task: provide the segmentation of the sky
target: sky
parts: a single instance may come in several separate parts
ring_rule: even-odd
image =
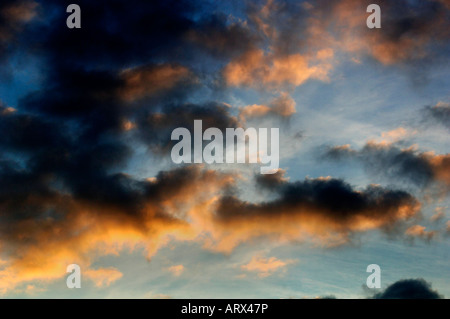
[[[308,1],[151,1],[123,0],[75,1],[81,9],[81,28],[67,28],[67,7],[72,1],[49,0],[2,0],[0,7],[0,298],[448,298],[450,294],[450,89],[450,2],[446,0],[400,1],[326,0]],[[252,128],[279,128],[279,169],[269,174],[260,174],[261,163],[174,163],[171,153],[177,142],[171,139],[173,129],[186,128],[193,133],[194,120],[202,120],[203,129]],[[381,28],[368,28],[366,7],[373,2],[381,7]],[[80,265],[81,288],[68,289],[66,282],[69,264]],[[381,288],[367,288],[367,265],[381,266]]]

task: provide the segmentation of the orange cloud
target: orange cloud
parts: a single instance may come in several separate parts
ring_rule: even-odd
[[[241,266],[241,269],[247,271],[252,272],[256,272],[260,278],[264,278],[274,274],[274,273],[283,269],[287,266],[296,262],[296,260],[281,260],[274,257],[266,258],[258,256],[254,256],[249,263]]]
[[[13,113],[17,111],[15,108],[9,107],[2,107],[1,102],[0,104],[0,114],[3,115],[7,115]]]
[[[246,119],[253,118],[262,117],[266,115],[271,114],[278,115],[282,117],[288,117],[296,113],[296,108],[295,110],[296,103],[288,93],[282,92],[279,97],[272,100],[269,104],[269,106],[255,104],[246,106],[240,109],[240,119],[243,123]]]
[[[288,117],[296,113],[296,108],[295,110],[296,103],[288,93],[284,92],[282,93],[281,93],[279,97],[274,99],[271,103],[271,107],[274,113],[279,114],[279,115],[284,117]]]
[[[172,273],[175,277],[179,277],[184,271],[185,267],[181,264],[178,265],[175,265],[168,268],[167,270]]]
[[[450,187],[450,154],[440,155],[435,155],[432,153],[427,153],[423,155],[429,160],[431,166],[432,166],[436,179],[444,183],[448,186]]]
[[[398,141],[405,138],[406,137],[413,135],[417,133],[416,131],[410,131],[402,127],[399,127],[395,129],[387,132],[382,132],[381,137],[387,142],[393,142]]]
[[[115,268],[111,267],[110,268],[90,269],[86,270],[82,272],[82,276],[83,276],[89,279],[94,282],[95,286],[100,288],[109,286],[112,283],[116,281],[122,277],[123,275],[120,271]]]
[[[328,73],[337,62],[334,58],[335,51],[348,53],[351,60],[360,62],[360,55],[368,55],[385,65],[389,65],[423,59],[433,54],[433,46],[446,43],[450,36],[448,17],[450,5],[444,0],[425,0],[422,6],[417,6],[412,3],[398,4],[391,1],[381,1],[382,15],[382,29],[367,29],[366,20],[369,15],[366,11],[369,2],[359,0],[327,1],[318,0],[314,4],[306,3],[288,6],[291,11],[287,12],[287,4],[268,1],[257,10],[253,10],[249,15],[249,20],[255,24],[258,33],[264,36],[272,53],[264,55],[261,51],[251,51],[240,59],[232,61],[226,70],[225,77],[229,85],[249,85],[257,83],[257,78],[261,77],[263,84],[279,85],[281,81],[296,85],[300,85],[308,79],[328,80]],[[293,26],[299,19],[306,22],[291,30],[285,27],[285,23],[291,19]],[[311,56],[323,61],[315,67],[311,66]],[[262,64],[266,67],[256,67]]]
[[[326,62],[315,63],[314,60],[300,54],[295,54],[284,56],[275,56],[269,53],[267,55],[263,50],[255,49],[247,52],[231,62],[225,67],[223,72],[226,83],[231,86],[238,86],[242,85],[246,86],[255,87],[268,86],[274,88],[286,85],[291,85],[298,86],[310,79],[315,79],[325,81],[329,81],[329,72],[332,68],[331,64]]]
[[[428,240],[434,239],[432,238],[435,237],[436,233],[435,231],[426,231],[426,227],[419,225],[415,225],[413,226],[412,226],[406,230],[405,234],[410,236],[413,237],[417,237]]]
[[[404,4],[407,8],[400,10],[398,5],[387,1],[381,2],[383,29],[368,29],[366,25],[368,14],[366,10],[368,3],[358,0],[348,0],[332,2],[319,0],[314,4],[299,5],[280,3],[270,0],[258,7],[254,5],[248,14],[248,21],[254,29],[246,28],[248,33],[254,32],[253,41],[246,51],[237,57],[233,57],[223,70],[223,76],[226,84],[230,86],[245,86],[255,88],[277,89],[287,86],[299,86],[311,79],[330,81],[330,73],[338,62],[335,52],[343,52],[348,54],[351,60],[361,64],[360,56],[370,56],[385,65],[410,62],[431,56],[433,46],[445,43],[450,36],[448,17],[448,7],[443,1],[426,1],[422,11],[412,4]],[[293,24],[291,28],[286,28],[287,23]],[[412,23],[405,24],[406,19]],[[263,39],[266,41],[258,41],[254,39]],[[305,22],[297,25],[298,21]]]
[[[124,131],[128,131],[132,130],[136,128],[136,123],[133,122],[129,120],[126,120],[122,121],[122,128]]]
[[[261,117],[267,114],[271,111],[271,108],[265,105],[262,105],[254,104],[252,105],[248,105],[242,108],[240,114],[240,116],[244,118]]]

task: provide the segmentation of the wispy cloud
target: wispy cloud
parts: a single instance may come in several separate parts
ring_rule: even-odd
[[[180,265],[173,265],[166,269],[174,275],[172,276],[178,277],[184,272],[185,268],[182,264],[178,264]]]
[[[258,277],[263,278],[270,276],[277,272],[283,271],[287,266],[298,261],[290,259],[286,260],[281,260],[274,257],[265,258],[261,256],[254,256],[248,263],[241,266],[241,269],[249,272],[253,272],[257,273]]]

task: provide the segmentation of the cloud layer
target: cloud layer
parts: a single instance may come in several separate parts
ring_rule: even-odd
[[[383,291],[374,295],[373,298],[376,299],[440,299],[444,297],[437,292],[438,291],[433,290],[431,284],[427,282],[423,279],[419,278],[420,279],[408,279],[400,280],[394,283],[389,286]]]
[[[420,7],[408,2],[408,11],[390,2],[383,2],[385,21],[392,33],[358,31],[365,20],[365,1],[347,0],[331,4],[324,1],[298,3],[270,0],[262,4],[246,3],[239,5],[233,16],[221,4],[199,5],[194,1],[141,2],[136,0],[80,1],[84,26],[80,29],[65,28],[67,1],[8,1],[0,4],[0,64],[12,74],[0,74],[4,82],[10,77],[26,77],[19,61],[32,56],[39,74],[39,87],[18,95],[16,105],[0,103],[0,293],[6,293],[35,280],[49,282],[64,276],[66,265],[76,262],[88,269],[86,274],[99,288],[111,285],[123,275],[115,268],[94,268],[93,263],[101,256],[119,254],[126,249],[142,249],[149,259],[170,241],[193,241],[210,250],[230,254],[238,245],[262,239],[281,243],[308,240],[326,247],[348,243],[352,234],[377,229],[389,230],[418,213],[422,204],[409,192],[373,185],[355,188],[343,179],[321,177],[289,181],[282,173],[257,178],[256,189],[267,191],[267,199],[250,201],[240,191],[239,184],[244,178],[239,171],[225,172],[202,166],[168,167],[156,174],[140,174],[130,168],[138,151],[145,149],[151,168],[160,167],[172,144],[170,134],[175,127],[192,128],[194,119],[203,119],[203,126],[220,128],[244,126],[249,119],[258,121],[269,115],[287,119],[297,112],[292,90],[311,81],[329,82],[341,58],[369,57],[376,63],[394,66],[413,65],[429,60],[435,46],[447,48],[449,7],[439,1],[426,1]],[[329,151],[328,157],[348,156],[360,159],[372,169],[389,166],[390,176],[403,177],[419,185],[435,182],[450,186],[450,156],[399,149],[394,146],[369,144],[360,151],[336,148]],[[234,88],[269,92],[274,98],[243,105],[230,105],[221,98]],[[264,276],[288,263],[270,258],[250,261],[245,270],[258,270]],[[430,117],[446,125],[447,104],[426,109]],[[413,235],[430,236],[425,230],[417,227],[409,231]],[[176,276],[184,270],[179,265],[171,270]]]

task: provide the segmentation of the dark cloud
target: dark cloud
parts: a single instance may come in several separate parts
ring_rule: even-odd
[[[193,50],[194,40],[188,36],[204,27],[216,28],[211,34],[243,33],[239,26],[229,27],[220,19],[203,20],[201,8],[192,1],[171,1],[162,3],[134,1],[78,1],[82,11],[82,29],[70,29],[66,27],[66,7],[71,1],[49,1],[39,2],[39,19],[33,20],[33,28],[16,27],[14,18],[20,22],[26,17],[20,2],[2,2],[1,13],[7,7],[19,7],[0,22],[0,30],[12,35],[17,32],[29,41],[17,44],[16,52],[34,54],[41,60],[42,81],[40,89],[21,97],[17,109],[0,105],[0,201],[2,224],[2,246],[7,250],[18,245],[23,251],[21,257],[11,251],[8,257],[12,260],[32,258],[30,251],[38,247],[46,247],[49,240],[54,241],[54,250],[58,251],[66,241],[77,242],[89,226],[79,224],[81,216],[98,221],[110,220],[118,225],[104,226],[103,232],[111,228],[120,231],[120,221],[130,225],[133,233],[156,234],[186,223],[167,213],[166,204],[184,197],[187,184],[192,186],[199,177],[203,186],[216,180],[213,173],[204,175],[198,169],[188,168],[161,173],[151,180],[135,177],[122,172],[134,152],[125,135],[134,128],[132,136],[152,147],[157,152],[161,152],[170,140],[170,131],[177,126],[191,127],[194,119],[203,119],[204,125],[222,128],[235,126],[236,121],[221,103],[213,103],[199,105],[189,104],[184,100],[196,87],[198,79],[192,69],[183,65],[198,55]],[[86,247],[75,254],[83,255],[88,251]],[[58,230],[66,235],[58,237]],[[152,225],[145,229],[144,223]]]
[[[265,2],[255,1],[248,4],[247,13],[249,19],[249,23],[253,26],[260,37],[266,40],[265,44],[271,45],[276,55],[287,55],[297,53],[303,49],[306,43],[305,38],[305,31],[308,26],[308,16],[309,12],[301,2],[281,1],[269,1]]]
[[[386,31],[379,34],[389,43],[400,43],[398,49],[403,49],[403,52],[396,53],[401,57],[408,59],[420,59],[424,57],[430,58],[434,53],[432,50],[438,45],[446,45],[450,37],[449,27],[449,7],[444,2],[436,1],[426,1],[419,3],[406,3],[385,1],[387,3],[382,3],[383,13],[383,21]],[[407,41],[413,41],[413,46],[406,46]],[[400,45],[404,42],[405,46]],[[415,48],[417,52],[413,52]]]
[[[66,24],[66,8],[71,1],[50,1],[42,2],[43,11],[47,18],[52,17],[51,24],[46,23],[37,28],[36,35],[39,41],[43,41],[40,46],[52,63],[86,67],[91,68],[106,68],[110,70],[120,68],[131,63],[147,63],[151,60],[176,58],[176,50],[183,48],[183,36],[194,24],[192,16],[196,10],[195,5],[192,1],[143,2],[135,0],[127,1],[116,0],[110,1],[81,1],[77,2],[82,11],[82,29],[67,29]],[[44,33],[45,37],[39,37],[39,33]]]
[[[421,67],[422,74],[425,66],[432,62],[444,61],[449,49],[448,42],[450,38],[449,27],[449,19],[450,11],[448,5],[441,1],[406,2],[402,1],[381,1],[377,2],[382,12],[382,29],[369,29],[365,27],[367,15],[365,9],[371,1],[344,1],[344,4],[336,4],[336,10],[341,21],[357,27],[354,31],[361,36],[362,45],[366,45],[368,49],[367,53],[375,59],[386,65],[401,64],[414,68]],[[351,7],[362,11],[363,18],[357,23],[350,15]]]
[[[450,130],[450,104],[442,103],[442,102],[433,106],[429,106],[425,107],[424,111],[426,119],[431,120],[433,124],[434,123],[438,123],[438,124],[442,125],[449,130]]]
[[[33,48],[33,52],[45,61],[42,88],[21,98],[18,110],[45,117],[49,125],[56,124],[50,134],[58,137],[57,128],[63,120],[65,130],[73,137],[72,146],[77,150],[81,146],[91,151],[95,150],[95,145],[107,141],[119,148],[127,149],[122,143],[122,132],[136,127],[135,135],[157,152],[163,151],[170,141],[170,136],[167,132],[177,126],[191,127],[195,118],[203,119],[206,125],[222,128],[236,123],[220,103],[210,103],[201,107],[186,103],[187,98],[200,87],[199,79],[195,73],[195,59],[209,53],[208,49],[203,50],[205,37],[218,42],[218,34],[229,42],[233,35],[245,37],[246,29],[238,24],[229,25],[219,13],[211,17],[192,1],[173,1],[158,3],[113,0],[95,2],[83,0],[79,4],[82,10],[82,29],[69,29],[65,27],[67,1],[44,1],[40,4],[41,14],[50,19],[44,23],[42,19],[28,35],[30,39],[27,49]],[[201,42],[192,38],[202,30]],[[226,42],[223,47],[238,46],[238,41],[234,44]],[[94,152],[91,157],[99,157]],[[242,42],[248,44],[251,40]]]
[[[236,219],[247,219],[262,217],[274,217],[292,214],[316,214],[335,222],[344,224],[351,221],[357,216],[376,219],[394,221],[397,217],[398,209],[404,205],[413,209],[417,203],[415,198],[406,192],[386,189],[376,186],[370,186],[362,191],[356,191],[350,185],[339,179],[308,179],[298,182],[271,183],[266,179],[259,179],[260,184],[271,187],[281,196],[274,201],[257,204],[245,202],[233,197],[227,197],[223,199],[218,210],[218,217],[224,221]]]
[[[220,103],[211,102],[203,104],[193,104],[189,103],[183,104],[170,104],[165,106],[161,112],[149,113],[137,119],[138,133],[139,138],[147,145],[157,153],[164,153],[169,151],[176,142],[171,140],[171,134],[174,129],[180,127],[187,128],[190,132],[194,132],[194,120],[202,120],[202,130],[212,127],[216,127],[223,131],[228,128],[241,126],[237,119],[229,113],[228,107]]]
[[[437,292],[438,291],[433,290],[431,284],[427,282],[423,279],[419,278],[420,279],[408,279],[400,280],[394,283],[389,286],[383,291],[374,295],[372,298],[377,299],[440,299],[444,297]]]
[[[24,152],[28,154],[33,153],[43,153],[52,148],[63,148],[70,143],[71,140],[69,135],[65,133],[64,124],[59,124],[31,114],[22,114],[15,112],[7,112],[0,116],[0,144],[4,150]]]
[[[351,234],[377,228],[393,231],[396,226],[418,212],[420,205],[416,199],[406,192],[388,189],[377,186],[370,186],[362,190],[356,190],[342,180],[320,178],[294,182],[282,181],[278,178],[271,179],[261,178],[259,182],[261,186],[272,189],[274,195],[278,195],[276,199],[257,203],[253,203],[239,199],[236,195],[225,195],[218,201],[213,220],[217,232],[222,232],[228,235],[216,245],[222,250],[227,251],[239,243],[248,240],[259,237],[273,238],[280,241],[296,241],[310,239],[317,240],[321,244],[327,246],[335,246],[344,244],[350,241]]]
[[[232,19],[219,3],[200,3],[190,0],[172,0],[161,2],[144,2],[137,0],[126,1],[120,0],[106,0],[94,1],[82,0],[77,2],[82,11],[82,29],[67,29],[66,24],[66,8],[71,1],[43,0],[41,4],[42,15],[46,17],[46,21],[35,26],[28,48],[41,51],[47,58],[49,63],[93,69],[115,70],[147,63],[161,63],[165,62],[200,65],[205,62],[205,56],[222,59],[227,59],[251,47],[259,38],[242,23]]]
[[[4,0],[0,5],[0,58],[4,58],[6,54],[11,53],[20,41],[18,37],[25,27],[29,23],[37,16],[38,6],[35,1],[29,0],[18,1],[12,0]]]
[[[65,27],[67,1],[41,1],[39,13],[47,18],[34,22],[34,29],[26,30],[29,41],[22,49],[32,51],[45,61],[42,88],[21,98],[17,110],[11,111],[6,107],[2,107],[0,119],[0,147],[7,152],[2,160],[0,195],[4,218],[9,219],[12,214],[20,221],[20,216],[35,221],[46,216],[63,220],[78,207],[96,207],[101,214],[113,214],[117,212],[125,218],[138,218],[143,207],[153,202],[156,206],[161,195],[156,186],[121,172],[132,154],[132,148],[124,139],[124,123],[131,122],[137,124],[135,135],[157,152],[162,151],[170,139],[170,130],[178,126],[192,127],[194,118],[204,119],[204,124],[224,128],[235,123],[223,107],[213,103],[203,106],[188,105],[183,101],[196,84],[196,77],[190,69],[177,62],[190,60],[188,32],[198,23],[192,15],[199,9],[192,1],[178,1],[159,3],[135,1],[82,1],[78,3],[82,10],[82,29],[69,29]],[[195,178],[186,171],[179,176],[175,171],[170,175],[179,180],[178,186],[182,186],[184,177]],[[168,196],[176,189],[164,182],[167,173],[157,177],[163,183]],[[11,229],[22,232],[19,226],[9,225]],[[185,54],[179,55],[181,49]]]
[[[279,169],[276,173],[272,174],[265,174],[257,175],[256,177],[256,181],[259,187],[267,189],[273,191],[278,189],[279,187],[287,182],[287,180],[284,176],[286,172],[285,170],[281,169]]]
[[[361,150],[354,150],[347,146],[330,147],[324,154],[324,159],[335,160],[353,159],[362,162],[364,166],[372,175],[383,176],[390,179],[400,179],[421,187],[428,186],[430,183],[438,181],[448,185],[450,182],[448,173],[450,168],[449,163],[450,160],[449,155],[436,155],[429,153],[421,153],[412,148],[402,149],[393,144],[386,144],[370,142],[365,145]]]
[[[262,41],[261,36],[256,33],[243,23],[236,20],[230,22],[226,14],[217,13],[207,17],[197,25],[190,30],[187,35],[187,39],[209,53],[216,57],[230,59],[253,48]]]

